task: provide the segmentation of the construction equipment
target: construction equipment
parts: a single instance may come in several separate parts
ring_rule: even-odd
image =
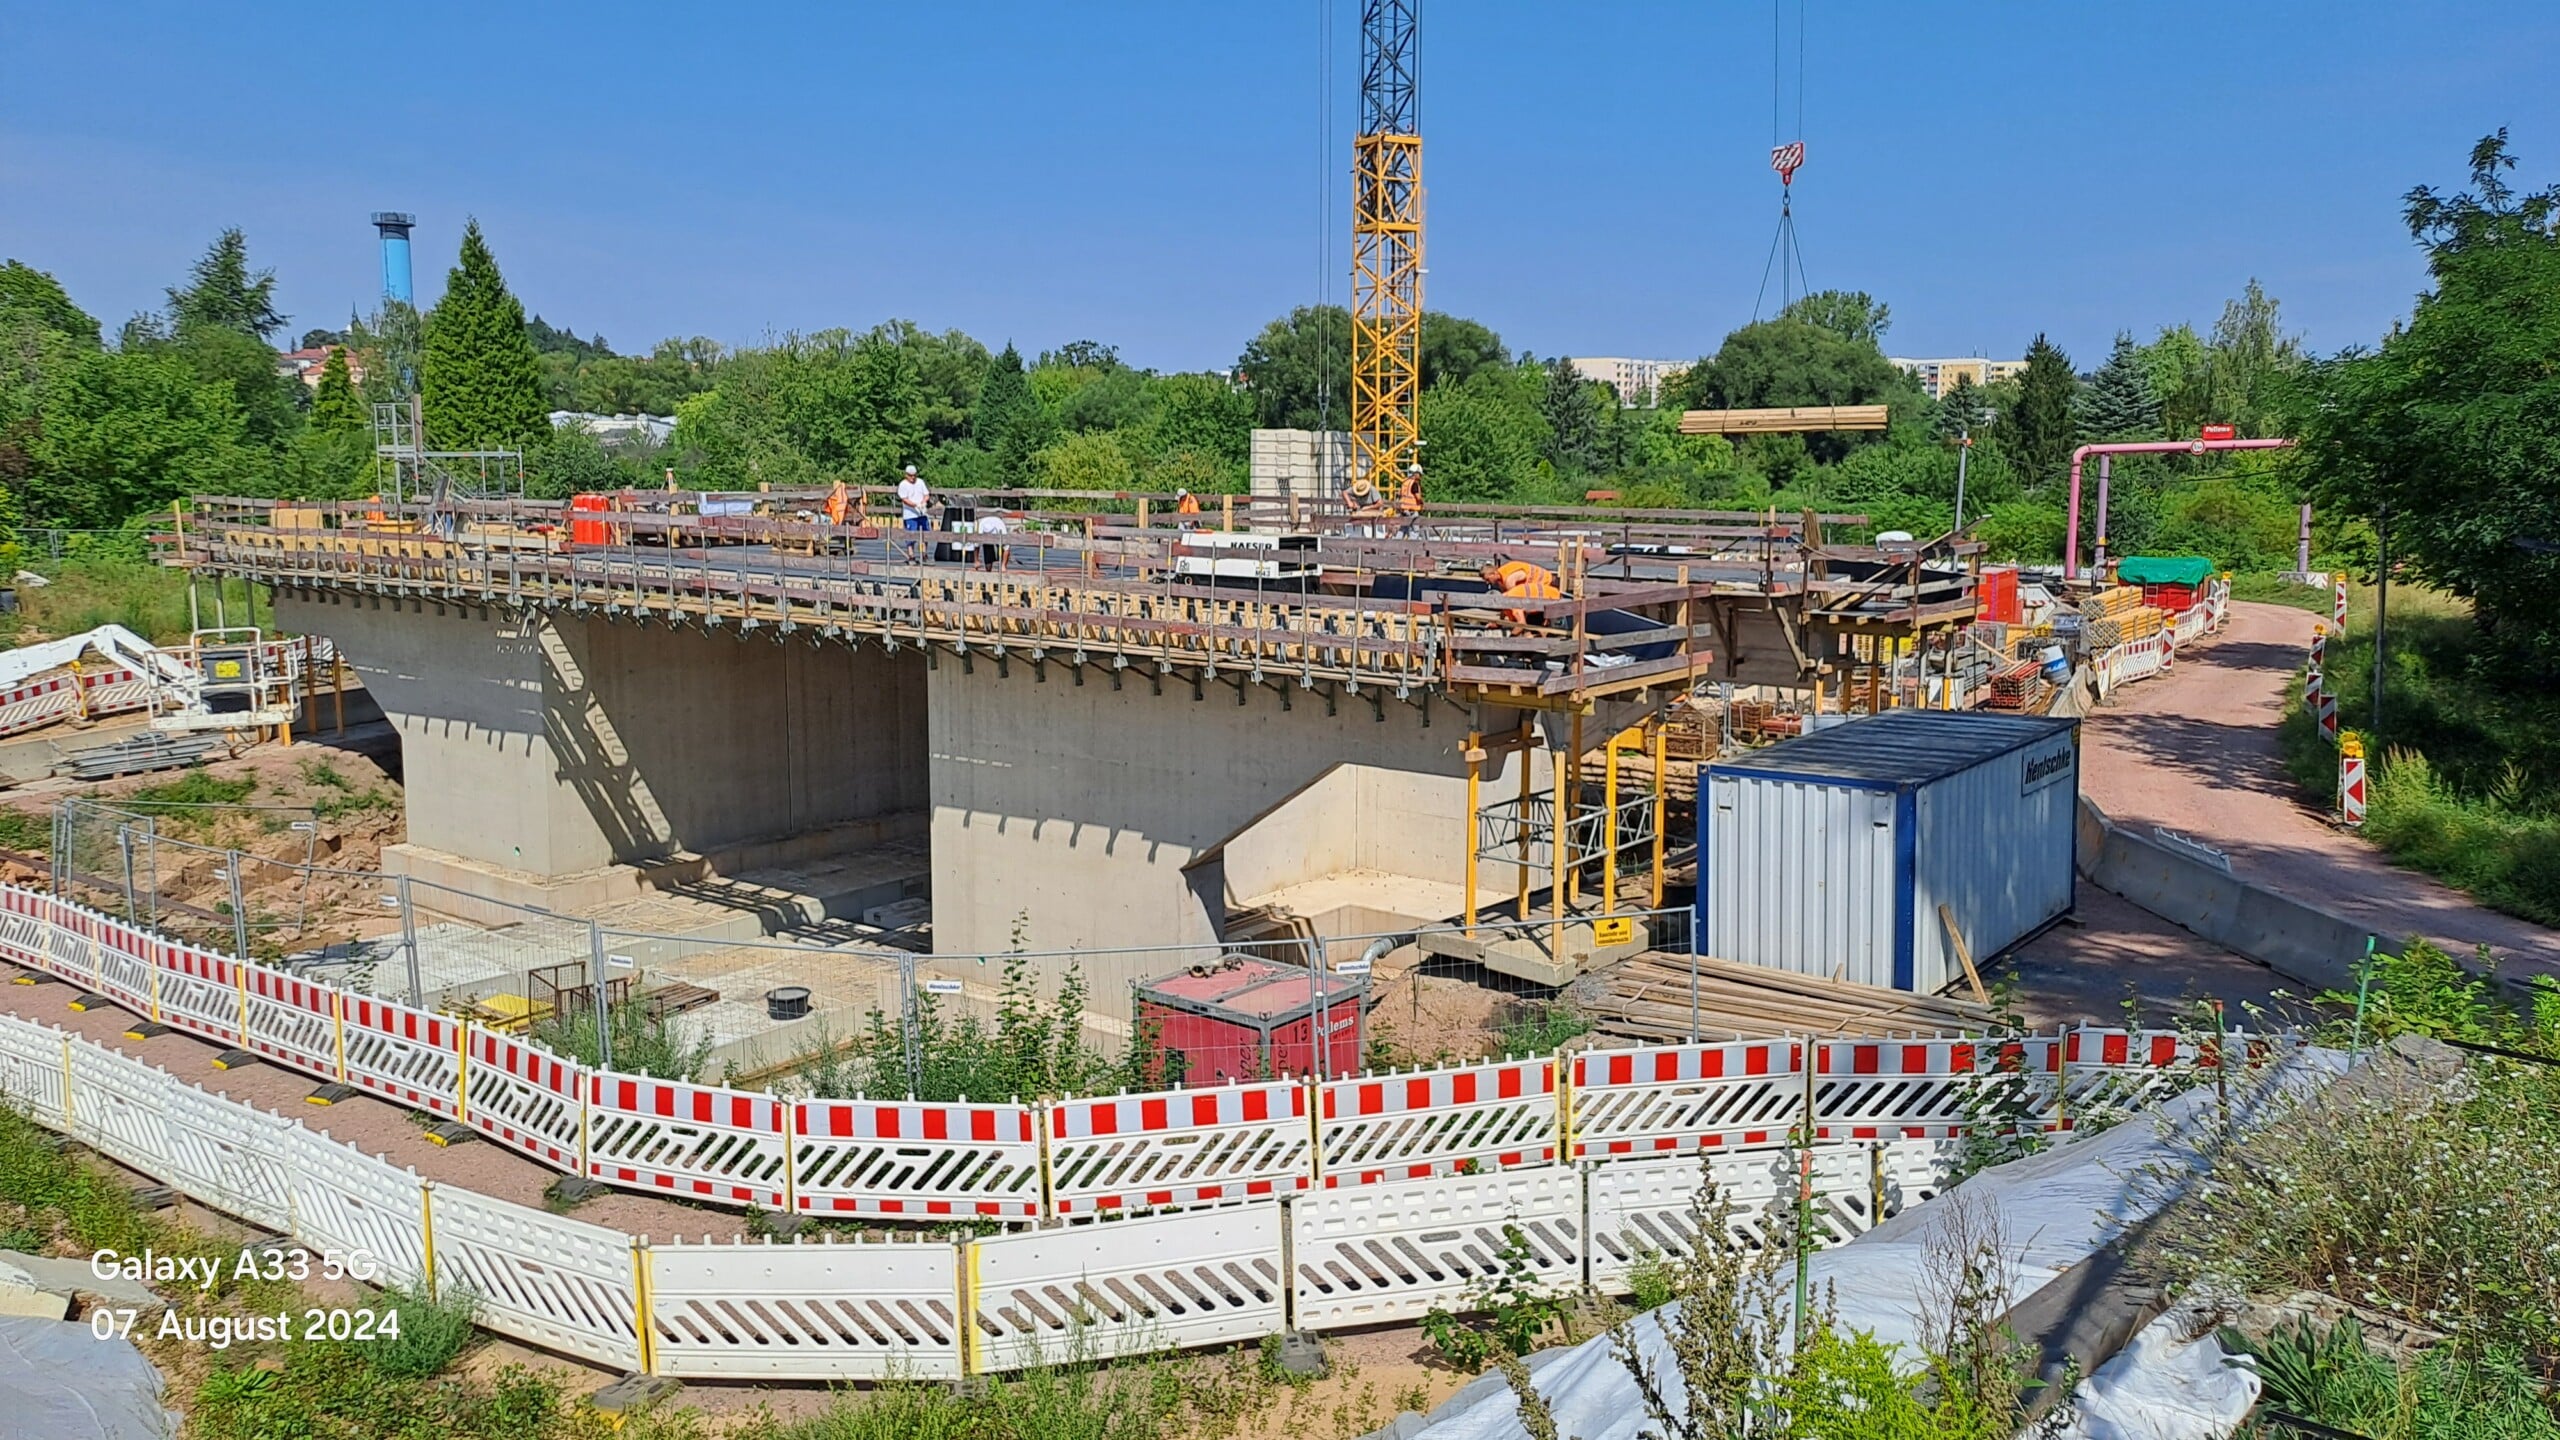
[[[1362,23],[1362,120],[1355,142],[1353,230],[1352,416],[1353,471],[1382,484],[1419,460],[1420,345],[1423,310],[1423,192],[1416,87],[1418,68],[1418,0],[1364,0]]]
[[[274,657],[258,627],[222,627],[194,630],[189,646],[193,667],[173,677],[164,677],[156,693],[151,727],[160,731],[263,730],[286,726],[294,716],[293,680],[289,667],[272,663]]]

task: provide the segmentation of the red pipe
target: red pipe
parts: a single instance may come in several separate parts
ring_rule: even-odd
[[[2261,450],[2293,447],[2297,442],[2286,438],[2259,439],[2192,440],[2141,442],[2123,442],[2083,445],[2074,450],[2070,461],[2067,515],[2067,539],[2064,572],[2066,580],[2078,577],[2081,494],[2084,461],[2091,455],[2106,456],[2141,453],[2181,453],[2200,454],[2216,451]],[[2098,519],[2101,534],[2105,529],[2104,499]]]

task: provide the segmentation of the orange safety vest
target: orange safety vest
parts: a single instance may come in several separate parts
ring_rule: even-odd
[[[847,488],[841,480],[833,484],[825,505],[825,512],[831,524],[841,525],[845,523],[849,510],[849,500]]]
[[[1525,561],[1511,560],[1496,568],[1491,582],[1503,595],[1516,599],[1561,599],[1562,595],[1554,571]],[[1505,618],[1514,625],[1526,625],[1526,611],[1505,611]]]
[[[1398,509],[1407,515],[1418,515],[1423,507],[1420,476],[1409,473],[1402,478],[1398,499]]]
[[[1197,496],[1186,494],[1180,498],[1177,507],[1177,512],[1185,515],[1195,515],[1201,513],[1202,509],[1201,503]]]

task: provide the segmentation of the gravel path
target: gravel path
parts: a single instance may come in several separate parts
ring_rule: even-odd
[[[2169,675],[2128,687],[2085,723],[2083,791],[2120,825],[2174,829],[2229,853],[2235,872],[2256,883],[2351,918],[2389,936],[2422,935],[2463,955],[2485,944],[2507,974],[2560,973],[2560,933],[2487,909],[2460,892],[2392,863],[2381,851],[2338,826],[2292,782],[2281,766],[2275,731],[2316,617],[2288,606],[2236,603],[2225,633],[2189,648]]]

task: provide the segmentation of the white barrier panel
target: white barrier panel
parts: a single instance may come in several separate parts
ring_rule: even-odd
[[[2175,1033],[2085,1029],[2071,1031],[2061,1039],[2060,1082],[2063,1094],[2054,1125],[2068,1130],[2086,1122],[2108,1123],[2181,1091],[2214,1069],[2210,1047],[2188,1043]],[[2267,1038],[2234,1031],[2222,1043],[2241,1057],[2263,1054]]]
[[[902,1103],[861,1100],[811,1100],[793,1108],[795,1203],[805,1213],[1030,1218],[1040,1210],[1040,1163],[1033,1111],[1024,1105]]]
[[[486,1197],[464,1189],[430,1185],[436,1293],[442,1298],[467,1287],[483,1317],[497,1328],[547,1347],[625,1369],[638,1369],[642,1360],[638,1336],[638,1265],[630,1235]]]
[[[1348,1078],[1322,1084],[1318,1095],[1320,1174],[1326,1187],[1452,1174],[1470,1162],[1481,1170],[1553,1163],[1557,1151],[1556,1060],[1537,1059],[1429,1070],[1410,1074]]]
[[[379,1158],[366,1156],[320,1132],[296,1126],[286,1136],[291,1145],[289,1180],[296,1240],[339,1260],[360,1276],[369,1267],[378,1284],[419,1284],[424,1277],[424,1186],[414,1171],[400,1169]]]
[[[72,1134],[96,1149],[134,1168],[164,1175],[169,1169],[167,1131],[163,1116],[167,1109],[167,1089],[176,1082],[159,1069],[75,1037],[71,1042]]]
[[[1818,1075],[1815,1103],[1816,1140],[1889,1140],[1945,1138],[1965,1133],[1971,1106],[1989,1077],[2004,1069],[2024,1075],[2049,1075],[2059,1058],[2055,1037],[2040,1036],[2002,1041],[1824,1041],[1816,1043]]]
[[[773,1245],[766,1243],[652,1245],[648,1251],[653,1373],[690,1378],[809,1380],[910,1378],[953,1379],[963,1374],[957,1308],[957,1252],[946,1242]]]
[[[1278,1081],[1092,1100],[1070,1099],[1050,1105],[1051,1200],[1058,1214],[1086,1213],[1115,1208],[1153,1208],[1268,1196],[1307,1188],[1313,1141],[1308,1122],[1308,1087],[1296,1082]]]
[[[292,1220],[287,1132],[295,1123],[173,1080],[163,1088],[168,1169],[159,1173],[173,1186],[229,1214],[280,1234],[290,1231]]]
[[[470,1126],[510,1146],[572,1173],[582,1170],[582,1101],[587,1073],[583,1067],[495,1031],[474,1028],[468,1032],[469,1063],[464,1072],[468,1095],[464,1118]]]
[[[1797,1231],[1796,1206],[1805,1204],[1815,1247],[1846,1243],[1917,1201],[1915,1166],[1925,1162],[1928,1152],[1913,1147],[1897,1157],[1895,1145],[1817,1145],[1808,1154],[1791,1148],[1709,1154],[1710,1170],[1702,1171],[1699,1157],[1671,1157],[1592,1167],[1588,1172],[1592,1285],[1608,1292],[1625,1293],[1628,1273],[1647,1261],[1682,1261],[1695,1254],[1696,1234],[1692,1211],[1704,1174],[1711,1174],[1728,1209],[1725,1243],[1753,1250],[1770,1249]],[[1803,1164],[1810,1164],[1811,1195],[1805,1196]]]
[[[370,996],[348,994],[342,998],[346,1081],[403,1105],[445,1116],[457,1116],[462,1070],[461,1044],[462,1022]]]
[[[588,1129],[589,1175],[612,1183],[774,1208],[784,1207],[787,1165],[782,1133],[782,1105],[775,1097],[678,1082],[591,1072]]]
[[[246,965],[245,1047],[310,1073],[335,1078],[337,1045],[336,992],[322,984],[281,974],[260,965]]]
[[[1784,1142],[1804,1110],[1803,1042],[1780,1039],[1583,1052],[1574,1056],[1573,1156],[1577,1159],[1664,1153],[1692,1148],[1751,1147]]]
[[[98,992],[132,1014],[153,1019],[154,980],[153,967],[143,956],[149,947],[145,936],[118,922],[106,921],[97,923],[96,977]]]
[[[1517,1226],[1529,1250],[1529,1267],[1540,1286],[1553,1291],[1580,1284],[1583,1246],[1580,1174],[1575,1168],[1548,1168],[1396,1182],[1315,1192],[1292,1201],[1293,1321],[1300,1328],[1323,1329],[1409,1320],[1436,1308],[1466,1309],[1471,1295],[1505,1273],[1506,1228]]]
[[[1020,1231],[972,1242],[981,1371],[1130,1355],[1256,1338],[1282,1330],[1281,1216],[1276,1202],[1264,1202],[1177,1214],[1080,1223],[1054,1229]]]
[[[64,1090],[66,1057],[63,1033],[14,1017],[0,1017],[0,1095],[39,1122],[57,1129],[69,1129]]]

